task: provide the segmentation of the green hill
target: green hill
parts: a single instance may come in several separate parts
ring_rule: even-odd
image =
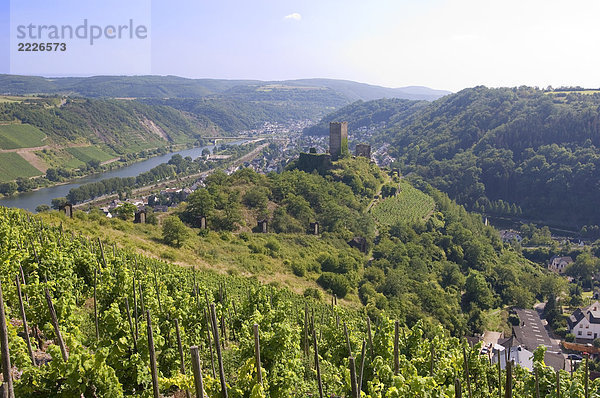
[[[600,167],[600,116],[599,112],[600,94],[592,92],[546,92],[529,87],[491,89],[484,87],[476,87],[446,96],[431,103],[406,103],[394,104],[390,99],[352,104],[327,116],[316,126],[305,131],[310,134],[324,134],[329,120],[349,120],[350,130],[363,126],[385,126],[372,140],[377,145],[390,144],[390,153],[397,158],[404,174],[415,172],[468,208],[491,215],[516,216],[560,226],[578,229],[585,225],[600,224],[600,212],[596,204],[600,191],[599,175],[593,171]]]
[[[423,87],[390,88],[343,80],[327,79],[307,79],[280,81],[237,80],[213,79],[190,79],[173,76],[109,76],[46,78],[31,76],[0,75],[0,93],[16,95],[37,94],[62,94],[92,97],[179,98],[197,98],[229,92],[231,96],[239,94],[238,89],[245,90],[260,86],[268,89],[277,86],[299,88],[315,88],[327,89],[336,93],[337,99],[348,103],[358,100],[371,100],[379,98],[400,98],[433,100],[450,93],[442,90],[435,90]],[[293,97],[285,97],[289,101]]]
[[[413,114],[418,112],[426,107],[429,102],[423,101],[415,101],[403,99],[382,99],[364,102],[362,101],[357,101],[325,116],[316,124],[305,129],[303,133],[307,135],[329,135],[329,123],[333,121],[348,121],[348,128],[350,133],[366,127],[385,125],[403,121]]]
[[[226,384],[230,396],[285,397],[314,395],[320,385],[330,396],[349,397],[354,386],[348,374],[363,374],[361,390],[369,397],[384,396],[420,397],[431,396],[454,396],[455,385],[464,392],[473,384],[477,396],[495,396],[506,389],[502,380],[512,376],[514,397],[534,397],[537,379],[541,395],[551,395],[555,390],[555,371],[543,363],[543,350],[537,350],[534,358],[536,374],[515,367],[512,374],[498,370],[480,351],[481,345],[470,347],[464,340],[449,336],[447,330],[425,322],[397,321],[386,312],[348,308],[314,298],[315,289],[303,297],[273,284],[265,285],[247,276],[229,275],[201,267],[184,267],[140,255],[135,243],[139,236],[152,234],[151,226],[103,218],[78,212],[72,220],[56,213],[38,216],[0,207],[0,257],[4,259],[0,271],[7,324],[10,360],[17,376],[13,383],[17,397],[54,396],[138,397],[151,395],[154,387],[157,395],[177,397],[194,390],[190,346],[198,347],[205,393],[212,397],[223,396],[221,385]],[[585,382],[583,366],[571,377],[562,370],[559,389],[562,396],[584,398],[584,382],[594,396],[600,389],[598,380]],[[417,295],[444,311],[446,296],[425,283]],[[88,227],[116,227],[109,241],[79,234],[86,223]],[[201,239],[220,240],[227,248],[248,243],[241,237],[226,237],[210,232]],[[257,381],[254,326],[258,327],[262,384]],[[32,332],[23,334],[19,296]],[[151,372],[151,359],[155,358],[155,374]],[[128,243],[136,249],[122,248],[121,243]],[[461,372],[466,361],[470,373]]]

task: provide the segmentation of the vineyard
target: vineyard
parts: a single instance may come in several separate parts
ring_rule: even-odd
[[[413,187],[410,183],[402,181],[399,186],[399,191],[397,195],[384,199],[375,205],[372,209],[372,213],[375,218],[380,224],[389,225],[393,225],[400,221],[409,223],[422,220],[429,216],[435,207],[435,202],[432,197]]]
[[[556,372],[543,364],[543,350],[536,351],[534,359],[535,373],[517,367],[501,370],[479,353],[479,346],[469,347],[464,340],[453,338],[441,327],[426,327],[420,322],[404,327],[383,314],[376,319],[369,319],[363,311],[345,309],[332,298],[331,304],[320,302],[246,278],[184,268],[134,254],[64,229],[62,225],[44,225],[39,218],[22,211],[0,207],[0,330],[4,390],[14,389],[15,397],[308,397],[568,397],[600,397],[600,381],[587,381],[585,365],[572,375]]]

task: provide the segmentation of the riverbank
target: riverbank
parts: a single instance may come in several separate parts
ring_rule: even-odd
[[[182,177],[177,177],[132,190],[131,198],[139,198],[151,193],[155,190],[159,190],[163,188],[172,188],[174,184],[185,185],[185,184],[197,179],[204,178],[217,170],[222,169],[222,167],[216,167],[209,170]],[[118,199],[119,195],[117,194],[109,194],[75,205],[74,208],[79,209],[85,209],[94,206],[101,206],[109,203],[115,199]],[[260,145],[247,154],[243,155],[237,159],[233,159],[231,164],[227,167],[236,167],[255,158],[263,149],[270,144],[266,143],[261,145]],[[249,144],[261,141],[260,139],[247,142],[244,144]]]
[[[208,145],[199,147],[172,152],[157,156],[122,167],[76,179],[74,181],[41,188],[34,191],[19,193],[10,197],[0,198],[0,206],[23,208],[33,212],[37,206],[44,204],[50,205],[53,198],[65,197],[71,189],[89,183],[101,181],[101,180],[116,177],[134,177],[159,165],[159,164],[168,162],[174,154],[179,154],[184,157],[189,156],[194,159],[202,155],[202,150],[207,149],[212,152],[214,145]],[[248,140],[242,138],[241,140],[230,143],[232,145],[237,145]]]

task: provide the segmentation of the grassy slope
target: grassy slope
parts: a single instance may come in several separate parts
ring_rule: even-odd
[[[11,153],[0,153],[0,182],[12,181],[18,177],[31,177],[43,174],[31,165],[17,153],[9,152]]]
[[[35,127],[28,124],[8,124],[4,125],[0,125],[0,149],[14,149],[21,148],[36,147],[44,145],[44,140],[46,136],[44,133]]]
[[[273,283],[284,286],[301,295],[309,287],[321,290],[315,281],[319,273],[308,271],[304,277],[295,276],[292,271],[292,262],[300,261],[317,265],[316,258],[322,253],[337,253],[351,248],[343,241],[331,238],[326,239],[316,236],[301,234],[260,234],[248,233],[240,234],[209,232],[208,236],[198,236],[199,229],[189,229],[191,236],[181,248],[174,248],[162,243],[161,226],[133,224],[132,220],[109,219],[98,215],[87,215],[82,212],[76,212],[76,217],[68,220],[62,213],[50,212],[41,214],[45,222],[56,224],[62,222],[67,229],[79,231],[93,239],[100,238],[116,244],[120,247],[154,258],[161,258],[173,263],[185,266],[194,266],[232,275],[255,276],[263,283]],[[344,301],[346,305],[361,306],[357,294],[353,291]],[[279,243],[279,250],[273,252],[264,246],[270,241]],[[256,247],[262,252],[256,254]],[[162,218],[166,214],[157,214]]]

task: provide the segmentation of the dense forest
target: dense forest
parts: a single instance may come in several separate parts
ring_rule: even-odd
[[[398,160],[403,174],[415,172],[468,208],[489,214],[517,215],[529,220],[543,220],[548,223],[579,229],[586,225],[600,225],[600,213],[596,205],[600,192],[597,170],[600,166],[600,125],[599,116],[600,94],[555,93],[528,87],[491,89],[484,87],[474,87],[442,98],[409,115],[391,115],[375,141],[381,144],[390,142],[390,151]],[[359,103],[337,112],[341,115],[349,115],[349,124],[364,119],[365,110],[392,107],[391,99],[373,102]]]

